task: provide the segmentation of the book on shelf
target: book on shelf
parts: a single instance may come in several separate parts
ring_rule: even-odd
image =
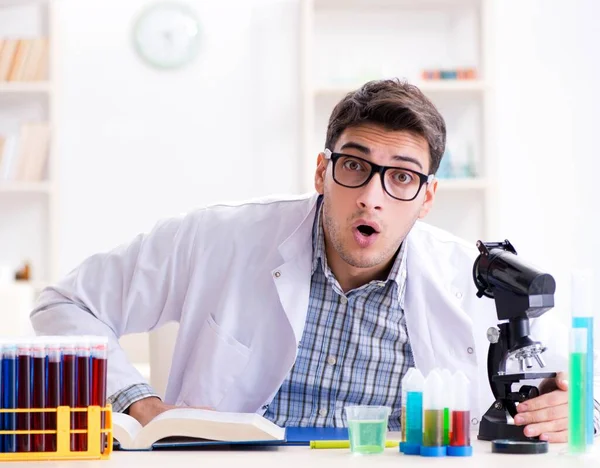
[[[47,38],[39,37],[41,38],[8,38],[0,39],[0,81],[23,82],[42,81],[47,79],[47,75],[49,48],[49,42]]]
[[[192,408],[176,408],[161,413],[144,426],[131,416],[121,413],[113,413],[113,435],[123,450],[149,450],[157,446],[211,445],[224,443],[245,444],[265,444],[281,442],[285,442],[285,429],[276,425],[259,414],[251,413],[231,413]]]
[[[19,135],[0,136],[0,182],[7,181],[36,182],[46,179],[50,134],[49,123],[43,122],[21,124]]]

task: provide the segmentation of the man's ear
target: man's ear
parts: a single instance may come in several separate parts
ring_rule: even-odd
[[[425,199],[421,207],[419,214],[419,220],[423,218],[428,214],[432,207],[434,201],[438,183],[437,179],[435,179],[428,185],[426,185]]]
[[[317,167],[315,173],[314,183],[315,185],[315,189],[320,195],[324,195],[324,189],[325,179],[328,162],[328,160],[324,158],[324,153],[320,152],[318,156],[317,161]]]

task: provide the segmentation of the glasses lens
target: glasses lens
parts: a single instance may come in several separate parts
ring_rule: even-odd
[[[342,156],[337,159],[335,166],[335,178],[337,182],[348,187],[358,187],[366,181],[371,172],[371,166],[368,162],[349,156]]]
[[[385,174],[385,185],[388,192],[394,197],[403,200],[409,200],[414,198],[417,194],[421,185],[418,175],[410,171],[402,169],[388,169]]]

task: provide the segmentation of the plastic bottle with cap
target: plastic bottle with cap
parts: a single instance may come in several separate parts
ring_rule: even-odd
[[[407,383],[406,388],[406,441],[403,447],[403,453],[407,455],[419,455],[423,436],[423,392],[425,379],[419,369],[415,369]]]
[[[443,369],[442,371],[443,387],[448,391],[443,392],[444,402],[443,424],[444,430],[443,441],[443,445],[448,446],[450,442],[452,429],[451,413],[450,409],[452,405],[452,401],[453,395],[452,390],[453,382],[453,378],[452,374],[449,369]]]
[[[444,388],[444,382],[441,373],[438,369],[434,369],[429,374],[425,380],[423,394],[423,439],[420,451],[420,456],[431,457],[438,457],[446,455],[446,446],[443,445],[444,427],[444,392],[449,390]]]
[[[470,384],[468,379],[464,373],[459,369],[452,378],[452,404],[451,413],[452,429],[450,439],[450,443],[447,448],[447,456],[471,456],[473,452],[470,440]]]
[[[401,385],[401,406],[402,404],[401,413],[401,440],[399,446],[400,452],[403,452],[404,445],[406,441],[406,424],[407,386],[413,373],[415,369],[414,367],[410,367],[405,374],[402,380]]]

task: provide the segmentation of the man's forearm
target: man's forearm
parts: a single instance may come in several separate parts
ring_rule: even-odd
[[[159,398],[155,391],[154,391],[150,385],[143,383],[138,383],[125,388],[108,397],[108,401],[112,406],[113,411],[118,412],[124,412],[134,403],[140,400],[151,397]]]

